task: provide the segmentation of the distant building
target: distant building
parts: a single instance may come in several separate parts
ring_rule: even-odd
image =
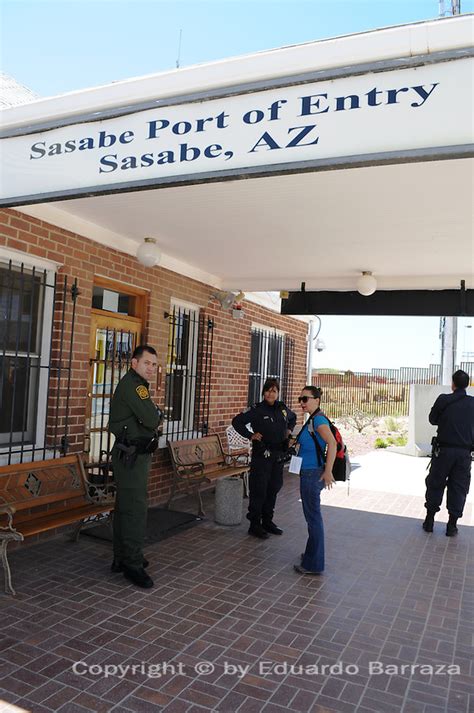
[[[37,94],[27,87],[18,82],[18,81],[4,72],[0,72],[0,109],[27,103],[39,98]]]

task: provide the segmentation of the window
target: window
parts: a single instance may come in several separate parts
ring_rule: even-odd
[[[28,270],[0,265],[0,313],[2,317],[0,324],[0,342],[2,349],[0,356],[0,444],[24,442],[32,442],[34,433],[38,396],[41,329],[44,295],[41,277]]]
[[[197,437],[206,433],[208,429],[209,413],[210,381],[212,357],[213,322],[200,314],[197,306],[174,302],[172,306],[172,311],[166,315],[169,321],[165,392],[165,417],[164,434],[168,440],[174,440]]]
[[[275,378],[279,380],[281,388],[280,397],[284,402],[291,402],[291,396],[293,376],[294,346],[294,341],[282,333],[275,330],[272,331],[263,327],[254,326],[251,332],[250,369],[249,370],[248,401],[249,406],[261,400],[262,388],[267,378]]]
[[[46,264],[53,269],[41,269],[11,260],[7,263],[1,261],[4,253],[0,250],[0,464],[19,462],[45,457],[46,449],[48,384],[51,379],[58,381],[57,370],[54,374],[50,363],[52,319],[56,290],[54,267],[50,262]]]
[[[93,289],[92,308],[125,315],[135,315],[135,296],[113,290],[100,286],[94,285]]]

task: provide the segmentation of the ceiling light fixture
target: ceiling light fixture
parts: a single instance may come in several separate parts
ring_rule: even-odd
[[[156,243],[157,243],[156,239],[149,237],[145,237],[143,243],[139,247],[136,254],[137,259],[139,263],[146,267],[152,267],[158,265],[161,259],[161,252]]]
[[[357,289],[360,294],[364,296],[369,296],[376,292],[377,286],[377,282],[375,278],[370,271],[363,271],[357,282]]]

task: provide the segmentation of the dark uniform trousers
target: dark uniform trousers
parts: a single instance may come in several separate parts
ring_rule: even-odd
[[[471,453],[466,449],[451,447],[441,447],[438,456],[432,456],[430,471],[425,481],[426,487],[426,501],[425,506],[428,512],[437,513],[442,502],[444,491],[447,485],[447,509],[450,515],[458,518],[462,517],[464,505],[469,491],[471,475]]]
[[[277,460],[282,457],[282,452],[272,452],[268,458],[258,455],[253,455],[251,461],[249,479],[249,510],[247,517],[251,522],[256,524],[262,521],[268,523],[272,521],[277,496],[283,484],[283,470],[284,464]]]
[[[147,513],[147,490],[148,476],[151,465],[151,455],[149,451],[153,445],[157,445],[156,437],[161,418],[161,414],[151,400],[149,392],[149,383],[132,368],[122,378],[118,384],[111,401],[109,428],[116,440],[112,450],[112,462],[114,478],[116,485],[116,502],[114,514],[114,557],[115,561],[130,569],[143,569],[143,551]],[[135,452],[131,453],[126,449],[135,446]],[[122,451],[119,446],[126,448]]]
[[[116,498],[113,520],[113,537],[114,559],[121,562],[127,567],[136,569],[143,567],[143,552],[147,515],[147,483],[151,462],[151,456],[147,454],[139,455],[133,468],[127,470],[113,450],[112,459],[115,479],[117,483]]]

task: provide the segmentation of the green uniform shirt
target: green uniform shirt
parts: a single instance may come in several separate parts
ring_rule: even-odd
[[[130,369],[117,386],[113,396],[110,409],[109,429],[117,438],[122,434],[124,426],[127,426],[127,437],[132,441],[139,438],[152,438],[160,423],[160,416],[149,394],[149,383],[140,376],[134,369]]]

